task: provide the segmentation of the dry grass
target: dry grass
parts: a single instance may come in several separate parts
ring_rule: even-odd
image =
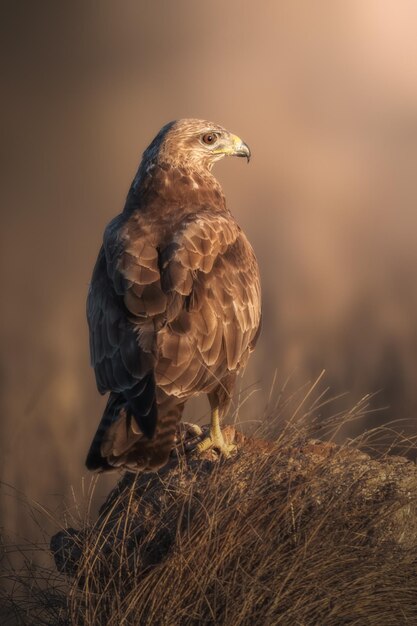
[[[3,592],[1,625],[19,624],[135,626],[287,624],[303,626],[344,624],[389,626],[417,623],[417,547],[410,547],[405,551],[373,542],[374,530],[404,505],[394,498],[357,507],[355,480],[334,492],[324,489],[322,506],[313,507],[308,493],[313,483],[318,491],[327,478],[324,464],[302,480],[278,482],[274,477],[282,470],[281,454],[267,452],[249,456],[242,463],[242,481],[236,479],[236,463],[230,462],[217,463],[206,475],[203,489],[190,479],[186,466],[177,471],[175,488],[163,476],[165,495],[156,514],[149,509],[153,481],[138,495],[137,478],[111,500],[95,524],[84,514],[73,519],[73,525],[83,530],[82,556],[74,576],[68,577],[56,573],[51,566],[34,567],[33,550],[47,551],[46,545],[20,549],[21,567],[6,567],[7,589]],[[314,387],[301,396],[277,400],[277,414],[288,413],[290,405],[293,419],[278,433],[277,443],[282,449],[297,446],[311,434],[305,430],[306,416],[318,415],[325,396],[314,394]],[[341,450],[359,445],[375,449],[393,430],[387,428],[369,433],[359,441],[345,443]],[[337,429],[370,409],[365,399],[351,411],[337,418]],[[3,563],[7,565],[9,549],[3,548]],[[320,428],[323,433],[332,426],[321,422]],[[402,439],[404,447],[413,447],[413,442]],[[386,453],[377,452],[382,462]]]

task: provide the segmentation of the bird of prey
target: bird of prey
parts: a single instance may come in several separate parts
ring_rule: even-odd
[[[130,469],[155,470],[166,463],[174,444],[177,427],[186,401],[200,393],[207,393],[211,408],[210,434],[197,445],[198,452],[213,447],[227,456],[231,449],[222,436],[220,421],[229,406],[238,370],[244,366],[259,334],[261,314],[259,269],[253,249],[226,205],[221,186],[211,172],[214,163],[227,155],[250,158],[250,149],[240,138],[214,123],[196,119],[185,119],[165,124],[146,150],[128,194],[124,210],[108,224],[92,277],[87,302],[91,357],[99,393],[110,393],[107,405],[87,457],[86,464],[89,470],[104,471],[119,467]]]

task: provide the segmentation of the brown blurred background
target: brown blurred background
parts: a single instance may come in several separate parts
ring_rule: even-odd
[[[82,490],[85,454],[103,407],[89,364],[85,303],[87,288],[105,225],[120,210],[144,148],[163,124],[178,117],[202,117],[218,122],[246,139],[254,155],[249,168],[238,159],[220,163],[216,170],[232,209],[254,245],[261,265],[264,307],[264,331],[241,387],[256,385],[258,390],[242,408],[238,419],[249,422],[262,416],[276,369],[278,387],[290,374],[293,388],[316,378],[324,367],[331,395],[350,392],[341,402],[348,406],[365,393],[379,391],[374,405],[390,407],[359,424],[361,429],[389,419],[408,419],[408,431],[416,433],[417,377],[417,4],[411,0],[302,1],[224,2],[163,1],[79,2],[2,2],[0,20],[2,50],[1,147],[1,278],[2,282],[0,467],[3,481],[59,513],[63,496]],[[6,527],[30,537],[32,522],[7,488],[2,489],[2,516]],[[195,405],[187,414],[203,420],[205,408]],[[100,480],[104,492],[114,477]]]

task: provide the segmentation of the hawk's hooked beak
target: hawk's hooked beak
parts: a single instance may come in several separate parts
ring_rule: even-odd
[[[251,152],[249,146],[244,142],[237,135],[230,134],[227,138],[226,142],[214,152],[218,154],[224,154],[228,156],[246,157],[248,164],[250,160]]]
[[[231,135],[232,149],[231,155],[241,157],[246,157],[248,164],[250,160],[251,152],[249,146],[244,142],[236,135]]]

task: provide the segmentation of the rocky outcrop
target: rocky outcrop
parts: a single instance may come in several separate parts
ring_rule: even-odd
[[[395,455],[375,459],[354,447],[295,437],[274,443],[245,437],[231,428],[225,429],[225,436],[237,445],[236,453],[229,459],[220,459],[213,450],[198,458],[187,452],[195,432],[186,427],[169,464],[156,474],[125,474],[108,497],[95,524],[83,529],[66,529],[52,537],[51,546],[57,568],[72,576],[82,597],[87,585],[101,600],[106,622],[111,624],[109,599],[103,600],[110,587],[117,596],[128,624],[134,606],[136,624],[338,624],[350,623],[401,624],[417,617],[416,579],[417,533],[417,468],[413,462]]]

